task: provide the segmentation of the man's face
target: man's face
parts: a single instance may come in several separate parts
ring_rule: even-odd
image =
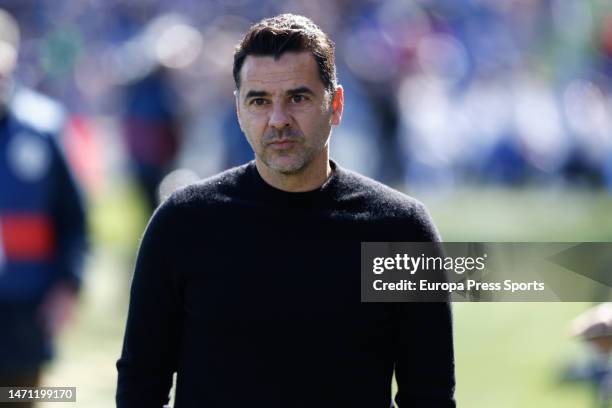
[[[332,125],[338,125],[341,119],[343,99],[341,86],[331,98],[320,77],[316,61],[310,52],[285,53],[277,60],[270,56],[247,56],[241,69],[241,86],[236,96],[237,112],[241,128],[254,151],[257,161],[273,171],[284,174],[297,174],[304,170],[312,163],[320,163],[316,159],[326,158],[328,153],[328,144]]]

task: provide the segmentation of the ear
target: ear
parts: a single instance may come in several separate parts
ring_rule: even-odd
[[[344,101],[343,87],[339,84],[336,89],[332,98],[331,107],[332,105],[332,110],[331,125],[338,126],[341,122],[342,115],[343,111]]]
[[[236,113],[238,122],[241,130],[242,130],[242,127],[240,113],[240,93],[238,89],[237,89],[233,92],[235,99]]]

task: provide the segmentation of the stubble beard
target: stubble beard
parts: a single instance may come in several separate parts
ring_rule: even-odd
[[[313,159],[316,153],[313,148],[305,145],[305,140],[301,132],[294,129],[287,129],[289,130],[271,132],[265,135],[261,143],[261,154],[260,159],[270,169],[281,174],[288,175],[292,175],[300,173]],[[269,144],[280,139],[291,140],[294,144],[291,148],[285,151],[281,150],[276,150]]]

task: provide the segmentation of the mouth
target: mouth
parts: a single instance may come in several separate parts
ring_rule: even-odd
[[[285,150],[289,149],[295,145],[296,141],[292,139],[281,139],[268,143],[270,144],[268,145],[277,150]]]

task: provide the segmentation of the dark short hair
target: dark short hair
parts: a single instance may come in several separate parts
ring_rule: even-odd
[[[326,89],[332,92],[336,87],[336,74],[334,44],[328,36],[315,24],[308,17],[290,14],[284,14],[264,19],[250,27],[236,48],[234,55],[233,73],[236,89],[240,89],[240,71],[247,55],[272,56],[277,60],[286,52],[300,52],[307,51],[311,52],[318,66],[320,77]]]

